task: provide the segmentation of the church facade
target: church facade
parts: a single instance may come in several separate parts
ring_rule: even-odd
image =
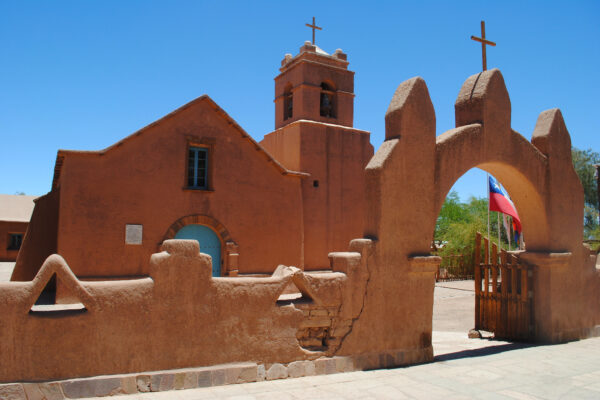
[[[279,264],[294,265],[308,271],[328,268],[328,252],[346,249],[350,239],[363,236],[365,200],[364,168],[374,153],[367,132],[353,128],[354,73],[348,69],[347,56],[339,49],[331,56],[307,41],[295,57],[286,54],[275,82],[275,129],[258,144],[223,110],[206,95],[198,98],[102,151],[58,151],[51,191],[38,199],[11,280],[31,280],[50,253],[62,254],[78,278],[117,277],[147,275],[149,258],[165,240],[175,238],[199,240],[201,251],[212,256],[214,277],[271,273]]]

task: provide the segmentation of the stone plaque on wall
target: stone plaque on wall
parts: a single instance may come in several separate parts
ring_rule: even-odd
[[[143,226],[140,224],[126,224],[125,241],[126,244],[142,244],[142,238]]]

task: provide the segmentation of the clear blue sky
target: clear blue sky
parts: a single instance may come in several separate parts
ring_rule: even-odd
[[[575,147],[600,151],[597,139],[600,132],[600,75],[600,1],[527,1],[421,2],[307,1],[240,2],[205,1],[0,1],[0,170],[0,193],[41,195],[49,191],[57,149],[100,150],[201,95],[208,94],[258,141],[274,128],[274,79],[285,53],[297,54],[299,48],[312,32],[303,25],[315,16],[323,31],[317,32],[317,45],[330,53],[342,47],[355,74],[355,127],[370,131],[372,144],[378,149],[384,138],[384,113],[398,83],[417,75],[425,78],[436,110],[438,134],[454,127],[454,101],[465,78],[481,70],[481,47],[469,38],[480,33],[480,19],[486,20],[486,36],[499,44],[488,50],[488,66],[501,68],[511,97],[513,128],[530,139],[539,112],[553,107],[561,108]],[[463,199],[471,195],[486,196],[484,175],[471,172],[455,185]]]

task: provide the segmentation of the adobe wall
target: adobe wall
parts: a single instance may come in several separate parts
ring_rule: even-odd
[[[21,246],[11,278],[14,281],[28,281],[33,279],[40,267],[48,256],[57,252],[57,247],[56,243],[58,220],[58,212],[60,196],[59,191],[55,190],[45,195],[40,197],[35,200],[35,206],[29,223],[27,227],[27,231]]]
[[[367,200],[365,237],[371,238],[374,242],[373,256],[369,259],[370,279],[367,286],[364,308],[350,335],[346,339],[340,350],[341,355],[377,352],[384,348],[397,351],[418,349],[423,352],[423,361],[433,360],[433,349],[431,344],[434,277],[440,258],[429,256],[432,231],[426,225],[429,217],[434,213],[433,187],[435,147],[435,115],[424,85],[418,87],[418,96],[407,90],[406,83],[398,88],[386,114],[386,140],[378,150],[366,168]]]
[[[366,199],[364,169],[373,154],[373,147],[369,141],[370,134],[365,131],[337,125],[301,120],[289,124],[265,136],[261,144],[277,159],[289,169],[310,172],[310,177],[302,180],[302,192],[304,239],[304,266],[306,270],[322,269],[328,267],[327,253],[336,249],[344,249],[351,239],[363,236]]]
[[[62,152],[64,157],[55,190],[60,192],[57,247],[55,251],[70,261],[69,265],[77,276],[119,276],[148,274],[148,259],[168,236],[169,228],[184,216],[210,216],[227,230],[239,253],[238,266],[241,273],[270,273],[279,263],[302,266],[302,201],[300,189],[300,177],[288,175],[220,109],[204,96],[102,152]],[[200,143],[209,147],[209,190],[186,189],[187,145]],[[143,224],[143,241],[141,245],[125,244],[125,224]]]
[[[431,348],[431,339],[434,275],[439,258],[428,255],[436,219],[444,199],[454,182],[470,168],[479,167],[497,176],[510,192],[521,216],[528,250],[518,256],[521,261],[535,266],[533,298],[536,341],[557,342],[587,337],[596,324],[600,323],[600,277],[587,250],[582,245],[583,191],[572,165],[570,139],[559,110],[548,110],[540,115],[530,143],[510,128],[510,102],[500,71],[492,70],[470,77],[463,85],[455,106],[457,127],[435,138],[435,113],[424,81],[417,77],[399,85],[386,114],[386,139],[367,167],[367,221],[365,236],[374,239],[373,255],[369,262],[371,278],[367,286],[364,310],[343,345],[340,354],[353,354],[378,351],[382,349]]]
[[[333,273],[307,275],[297,268],[280,266],[270,278],[212,278],[210,256],[199,253],[198,242],[191,240],[168,240],[163,245],[163,251],[152,256],[149,265],[150,277],[118,281],[81,282],[77,279],[61,256],[55,255],[48,258],[32,282],[0,283],[0,351],[3,361],[0,365],[0,382],[42,380],[209,365],[245,360],[267,363],[311,359],[334,353],[359,313],[367,277],[364,254],[368,251],[369,241],[356,241],[354,249],[363,252],[337,253],[332,255]],[[81,304],[80,309],[72,310],[31,308],[48,280],[54,274]],[[302,291],[304,301],[281,301],[280,296],[292,282]],[[325,331],[315,348],[309,331]]]

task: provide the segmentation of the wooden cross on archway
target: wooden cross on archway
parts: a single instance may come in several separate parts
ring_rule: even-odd
[[[316,26],[315,19],[314,15],[312,18],[312,25],[307,23],[305,24],[306,26],[311,28],[312,30],[312,44],[315,45],[315,30],[322,30],[322,27],[320,27]]]
[[[481,42],[482,50],[482,59],[483,71],[487,71],[486,49],[486,45],[495,46],[496,46],[496,43],[485,39],[485,21],[481,21],[481,38],[475,36],[471,36],[471,39],[476,41]]]

